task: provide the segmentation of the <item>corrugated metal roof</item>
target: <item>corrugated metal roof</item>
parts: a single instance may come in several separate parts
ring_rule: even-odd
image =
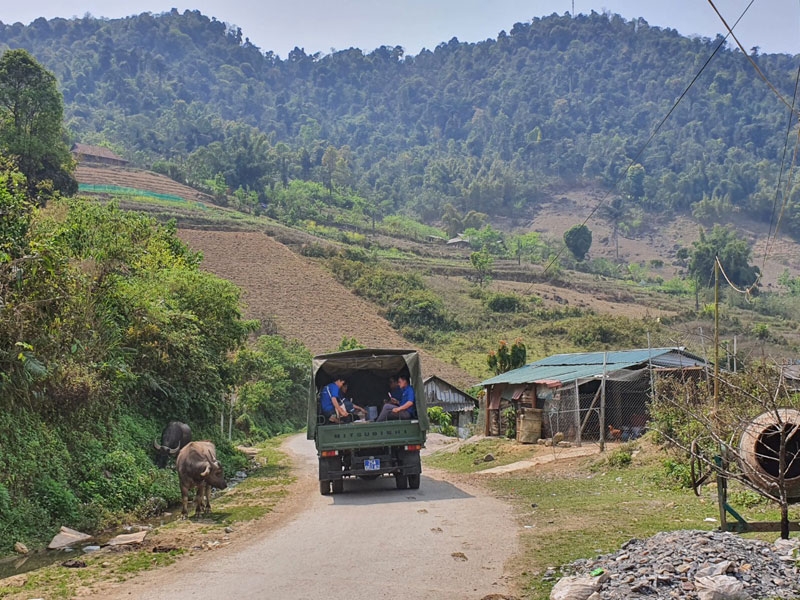
[[[706,365],[703,359],[687,352],[682,348],[652,348],[621,351],[563,354],[554,355],[483,381],[482,386],[501,384],[517,384],[530,383],[548,380],[555,380],[564,383],[577,380],[587,379],[602,375],[605,356],[605,368],[608,373],[652,362],[655,366],[668,367],[685,367]]]

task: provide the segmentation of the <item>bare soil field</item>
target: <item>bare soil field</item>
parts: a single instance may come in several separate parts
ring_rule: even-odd
[[[410,347],[410,343],[394,330],[386,320],[377,315],[374,306],[353,294],[313,260],[297,255],[279,242],[260,232],[224,232],[180,229],[178,234],[191,248],[204,254],[203,268],[242,287],[247,316],[275,324],[278,334],[301,341],[315,354],[335,351],[343,337],[354,337],[367,347]],[[457,385],[474,385],[475,379],[458,367],[444,362],[422,351],[425,376],[435,374]]]

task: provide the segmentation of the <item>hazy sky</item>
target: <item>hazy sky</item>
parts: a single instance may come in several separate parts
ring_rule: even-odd
[[[145,12],[162,13],[172,8],[198,10],[210,17],[241,27],[244,36],[263,50],[272,50],[284,58],[295,45],[309,53],[354,47],[369,51],[381,45],[402,45],[408,54],[416,54],[424,47],[431,49],[455,36],[461,41],[473,42],[495,37],[500,30],[510,31],[514,23],[529,21],[532,17],[572,11],[573,0],[228,0],[195,0],[191,3],[168,0],[15,0],[5,0],[0,11],[0,21],[8,24],[20,21],[27,24],[39,17],[80,17],[87,13],[97,17],[117,18]],[[627,18],[643,17],[651,26],[670,27],[685,35],[713,37],[725,29],[707,0],[574,0],[575,13],[611,11]],[[763,52],[800,53],[800,0],[754,0],[752,7],[735,31],[746,50],[758,45]],[[727,22],[733,24],[750,0],[714,0]]]

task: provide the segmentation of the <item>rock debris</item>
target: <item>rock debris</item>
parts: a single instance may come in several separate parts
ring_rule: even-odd
[[[624,544],[618,552],[591,559],[581,559],[564,568],[566,574],[582,577],[598,576],[599,585],[590,600],[615,600],[640,598],[659,599],[748,598],[753,599],[800,599],[800,539],[777,540],[774,544],[758,540],[746,539],[734,534],[715,531],[682,530],[684,531],[663,532],[644,540],[632,539]]]

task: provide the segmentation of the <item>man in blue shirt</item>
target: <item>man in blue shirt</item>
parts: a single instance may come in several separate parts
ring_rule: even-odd
[[[414,389],[409,382],[409,377],[406,375],[402,375],[397,378],[399,388],[401,391],[401,397],[398,405],[387,402],[383,407],[376,421],[397,420],[408,420],[416,418],[415,397]]]
[[[320,393],[320,398],[321,410],[327,421],[335,422],[339,422],[349,417],[348,413],[340,399],[341,394],[340,390],[346,386],[346,381],[342,378],[337,378],[335,381],[325,386]]]

